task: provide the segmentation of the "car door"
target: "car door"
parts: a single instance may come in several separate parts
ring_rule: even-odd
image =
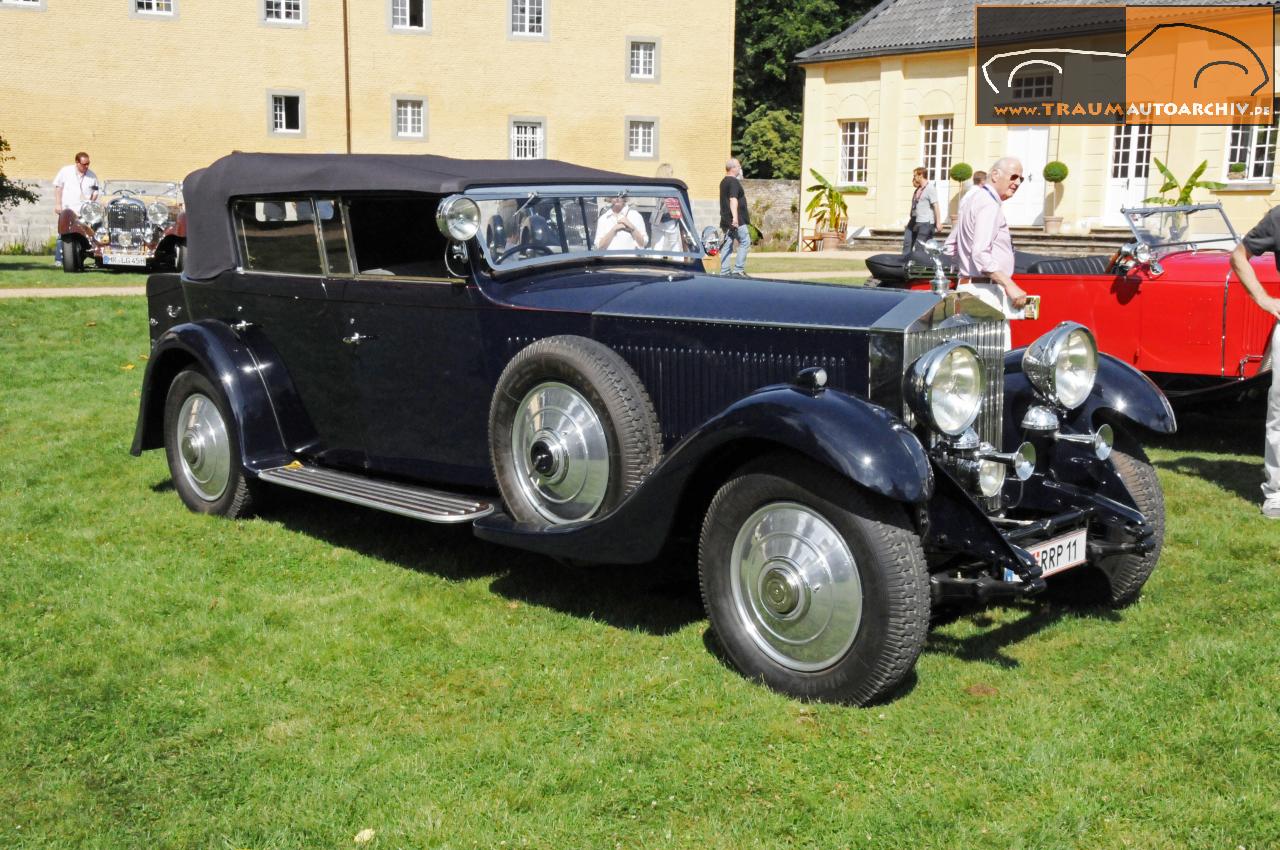
[[[1223,252],[1194,253],[1189,251],[1167,255],[1160,260],[1164,273],[1153,277],[1147,267],[1136,269],[1142,310],[1140,341],[1136,366],[1147,373],[1220,376],[1223,371],[1224,315],[1227,291],[1227,255]]]
[[[264,371],[282,373],[263,375],[269,386],[277,387],[273,397],[287,445],[295,453],[331,466],[362,467],[365,459],[363,426],[356,402],[356,365],[341,341],[334,277],[327,275],[316,215],[317,207],[334,212],[333,203],[299,197],[244,199],[233,202],[233,214],[242,263],[231,284],[236,302],[233,326],[256,353]]]
[[[343,289],[340,315],[346,338],[359,337],[351,347],[359,380],[359,405],[366,429],[369,468],[380,473],[441,484],[487,486],[493,482],[488,447],[488,414],[493,384],[483,356],[479,314],[493,308],[470,281],[450,276],[445,263],[446,241],[434,225],[436,195],[349,197],[345,204],[355,270]]]

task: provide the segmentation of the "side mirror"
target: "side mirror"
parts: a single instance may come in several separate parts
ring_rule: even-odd
[[[723,240],[723,234],[716,226],[707,226],[701,233],[700,239],[702,243],[703,251],[706,256],[716,256],[719,252],[720,246]]]

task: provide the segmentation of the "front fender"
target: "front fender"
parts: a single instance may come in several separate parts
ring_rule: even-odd
[[[882,408],[834,389],[812,393],[792,386],[782,385],[763,388],[741,399],[685,437],[626,500],[606,516],[584,522],[557,526],[522,524],[501,513],[476,521],[475,532],[482,539],[562,557],[585,557],[609,563],[643,563],[657,557],[670,532],[681,496],[696,473],[735,445],[750,444],[791,450],[817,461],[875,493],[900,502],[919,503],[929,498],[934,484],[930,461],[920,441],[895,417]]]
[[[1076,432],[1091,432],[1106,420],[1126,420],[1158,433],[1171,434],[1177,430],[1176,416],[1168,400],[1160,389],[1144,374],[1134,367],[1110,355],[1100,352],[1097,377],[1092,391],[1084,403],[1068,414],[1065,421]],[[1036,392],[1022,371],[1023,348],[1007,353],[1005,360],[1005,387],[1006,391],[1004,432],[1007,450],[1009,441],[1022,433],[1021,421],[1030,405],[1041,403]]]
[[[259,363],[251,350],[224,323],[203,321],[176,325],[157,338],[143,379],[139,415],[131,452],[136,456],[145,450],[163,447],[164,405],[169,386],[177,374],[188,367],[198,368],[221,387],[226,397],[238,436],[243,464],[251,470],[288,463],[289,458],[268,390],[263,380]]]

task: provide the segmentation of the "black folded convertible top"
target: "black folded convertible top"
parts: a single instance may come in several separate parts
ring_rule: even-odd
[[[518,184],[656,184],[685,186],[678,180],[649,178],[584,167],[556,160],[464,160],[431,155],[355,154],[284,154],[236,152],[190,174],[182,184],[188,219],[186,277],[207,280],[237,266],[234,234],[228,210],[233,197],[364,191],[412,191],[445,194],[482,186]]]

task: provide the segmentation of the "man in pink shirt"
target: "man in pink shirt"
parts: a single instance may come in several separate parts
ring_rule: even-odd
[[[1017,158],[1005,157],[997,161],[990,169],[985,184],[972,190],[961,206],[958,221],[946,243],[946,252],[955,256],[959,275],[957,290],[970,293],[999,310],[1007,317],[1015,317],[1028,300],[1026,294],[1013,279],[1014,255],[1009,228],[1001,205],[1016,192],[1023,178],[1023,166]]]

